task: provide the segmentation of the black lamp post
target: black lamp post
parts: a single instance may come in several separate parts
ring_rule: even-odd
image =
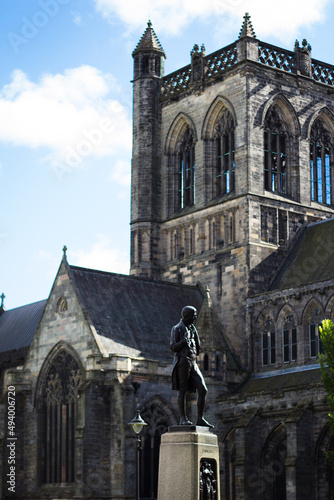
[[[141,443],[141,439],[140,434],[144,426],[148,425],[142,418],[140,414],[139,410],[136,410],[136,415],[128,425],[132,425],[131,426],[137,437],[137,441],[136,464],[136,500],[140,500],[140,457]]]

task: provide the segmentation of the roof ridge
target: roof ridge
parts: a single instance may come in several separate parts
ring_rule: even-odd
[[[111,272],[113,271],[106,271],[89,268],[80,267],[80,266],[69,265],[70,269],[74,271],[77,270],[81,270],[85,272],[90,272],[112,276],[123,278],[127,278],[145,282],[149,282],[155,284],[160,284],[172,286],[177,287],[197,289],[199,288],[197,284],[194,285],[181,283],[172,282],[164,280],[155,280],[148,278],[140,276]]]
[[[17,310],[18,309],[25,307],[27,307],[43,303],[43,302],[46,303],[47,301],[47,299],[43,299],[30,303],[15,307],[10,309],[6,309],[4,312],[4,313]]]

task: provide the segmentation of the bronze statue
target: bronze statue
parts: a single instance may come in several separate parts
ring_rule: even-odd
[[[214,471],[210,462],[211,461],[201,461],[200,474],[200,500],[217,500],[217,482]]]
[[[172,328],[170,343],[171,350],[175,353],[172,372],[172,389],[178,390],[178,405],[180,417],[180,425],[191,425],[192,423],[186,415],[186,392],[198,392],[197,409],[197,426],[214,427],[202,417],[203,415],[207,390],[206,384],[197,364],[197,359],[200,349],[200,340],[194,323],[197,317],[197,309],[191,306],[187,306],[182,309],[181,314],[182,318],[179,323]]]

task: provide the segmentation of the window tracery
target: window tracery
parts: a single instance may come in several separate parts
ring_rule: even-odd
[[[142,434],[142,452],[141,459],[142,465],[141,470],[142,474],[141,481],[141,498],[150,499],[157,499],[159,456],[159,446],[160,448],[161,435],[167,431],[170,424],[167,413],[158,405],[161,405],[161,401],[157,402],[153,402],[141,411],[142,417],[148,425],[144,430]]]
[[[179,141],[177,149],[178,163],[178,170],[177,174],[178,182],[178,186],[177,209],[184,209],[195,204],[195,142],[193,133],[190,127],[188,125]]]
[[[262,336],[262,360],[263,366],[270,364],[276,364],[276,348],[275,327],[272,318],[268,315],[265,319],[263,323]]]
[[[82,382],[82,376],[80,368],[75,359],[67,351],[63,350],[56,358],[50,368],[45,381],[44,390],[44,401],[46,409],[45,414],[45,483],[61,483],[74,481],[75,442],[74,438],[75,434],[77,407],[77,402],[79,387]]]
[[[219,196],[234,191],[235,178],[234,139],[234,121],[230,111],[225,108],[218,122],[215,127],[216,166],[214,196]]]
[[[288,172],[287,163],[287,154],[288,138],[286,129],[279,107],[275,104],[270,110],[265,120],[264,139],[264,150],[265,154],[264,159],[264,171],[265,189],[276,193],[286,195],[288,190],[287,187],[287,176]]]
[[[310,146],[310,158],[311,180],[311,200],[330,205],[332,204],[332,154],[333,156],[331,136],[320,120],[317,120],[313,126],[311,131]]]
[[[321,324],[322,319],[320,310],[316,305],[311,311],[308,317],[309,339],[310,356],[311,358],[319,356],[318,354],[323,352],[323,348],[320,336],[319,327]]]
[[[297,330],[294,318],[292,314],[288,314],[285,319],[283,326],[283,330],[282,334],[283,338],[283,362],[297,361]]]

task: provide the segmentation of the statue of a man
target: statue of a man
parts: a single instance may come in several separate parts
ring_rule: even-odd
[[[204,419],[203,415],[207,390],[206,384],[197,364],[197,359],[200,349],[200,342],[198,334],[194,324],[197,317],[197,312],[195,308],[191,306],[187,306],[182,309],[181,314],[182,318],[179,323],[172,328],[170,342],[171,350],[175,353],[172,374],[172,389],[178,390],[178,405],[180,417],[180,425],[191,425],[192,423],[186,415],[186,392],[198,392],[197,409],[197,426],[214,427]]]

